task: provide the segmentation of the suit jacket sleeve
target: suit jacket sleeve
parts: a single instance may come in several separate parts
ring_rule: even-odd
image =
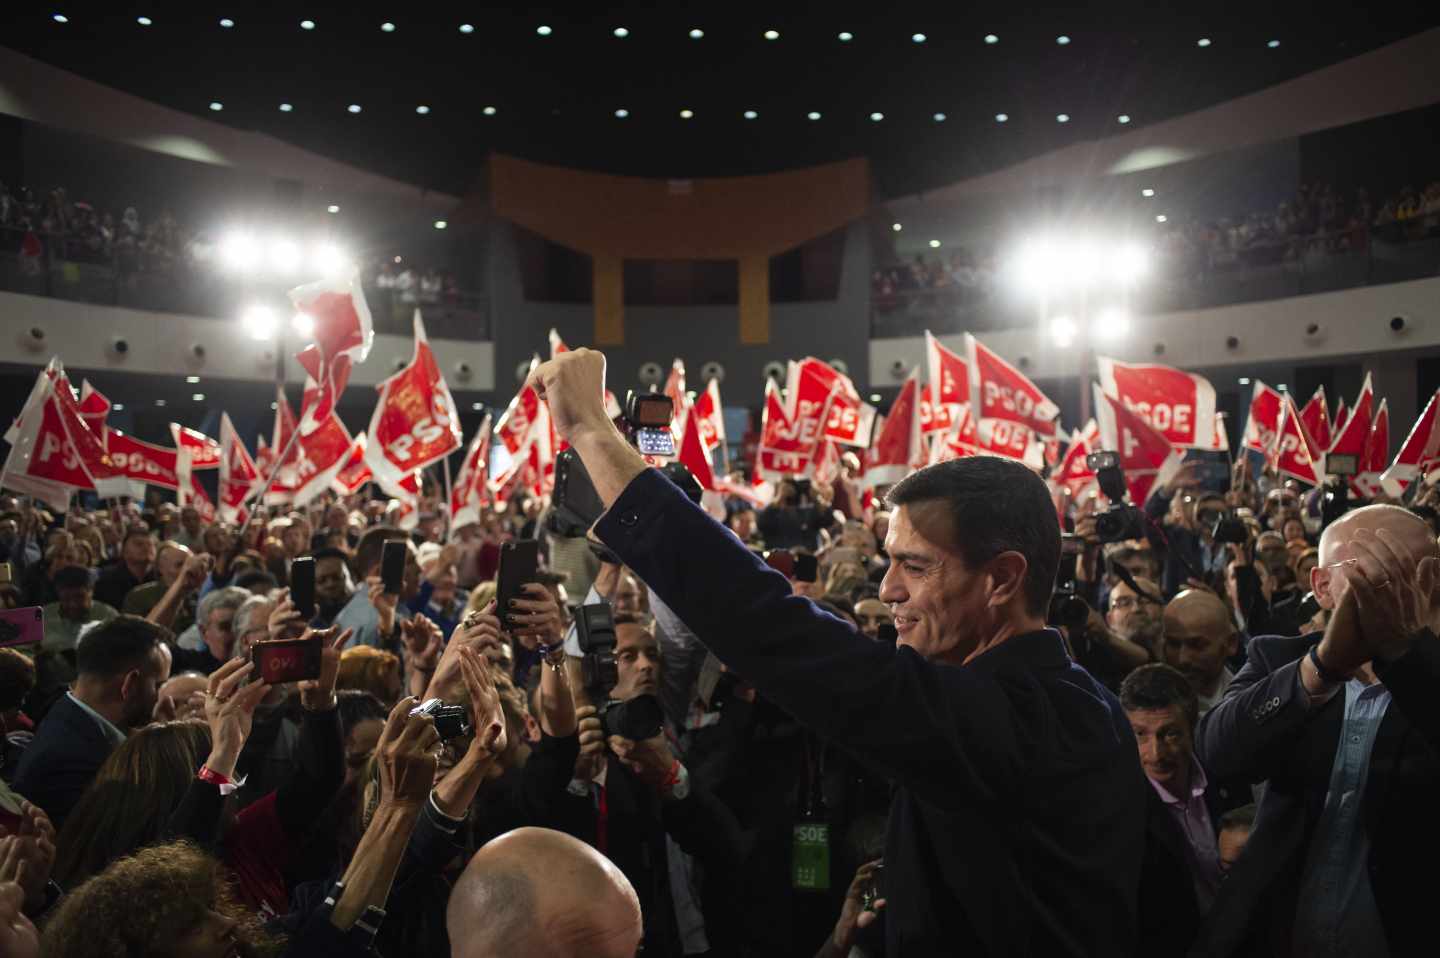
[[[344,782],[344,751],[338,708],[324,711],[304,711],[302,720],[294,767],[290,777],[277,789],[276,813],[286,833],[297,840],[308,833]]]
[[[597,535],[631,567],[729,668],[753,683],[782,708],[824,736],[863,757],[882,773],[939,802],[963,794],[991,800],[1018,782],[1027,754],[1013,703],[999,682],[972,669],[931,664],[909,649],[873,642],[803,598],[792,596],[789,581],[756,558],[730,531],[716,523],[655,470],[648,470],[635,478],[595,527]]]
[[[1253,784],[1267,779],[1289,751],[1298,745],[1313,714],[1299,679],[1299,652],[1305,648],[1305,640],[1268,637],[1253,639],[1248,648],[1247,662],[1225,693],[1224,699],[1202,718],[1197,732],[1196,753],[1208,774],[1220,780],[1241,779]],[[1279,653],[1276,644],[1295,645],[1296,657],[1277,666],[1268,657]]]
[[[1440,686],[1440,638],[1427,629],[1415,636],[1408,651],[1401,657],[1389,663],[1376,663],[1375,672],[1392,694],[1394,706],[1423,734],[1433,748],[1440,749],[1440,697],[1435,693]]]
[[[739,823],[732,812],[691,775],[690,792],[685,799],[661,802],[661,817],[665,830],[681,848],[708,868],[734,870],[740,868],[745,842]]]

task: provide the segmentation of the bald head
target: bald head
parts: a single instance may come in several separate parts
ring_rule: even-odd
[[[1383,529],[1393,534],[1409,549],[1416,559],[1439,554],[1440,550],[1427,522],[1422,518],[1399,506],[1380,504],[1351,510],[1325,528],[1320,540],[1318,566],[1311,571],[1310,585],[1321,608],[1334,609],[1343,591],[1344,578],[1333,566],[1353,557],[1350,545],[1358,531],[1363,530],[1373,533]]]
[[[644,930],[638,898],[630,884],[617,867],[593,848],[563,833],[541,828],[521,828],[495,838],[475,853],[452,892],[447,909],[447,926],[452,945],[452,958],[493,958],[520,954],[548,958],[634,958]]]
[[[1168,664],[1184,673],[1200,696],[1206,698],[1214,694],[1224,670],[1226,659],[1236,653],[1238,641],[1238,635],[1227,605],[1213,593],[1203,590],[1186,590],[1177,595],[1165,608],[1163,620],[1163,657]]]

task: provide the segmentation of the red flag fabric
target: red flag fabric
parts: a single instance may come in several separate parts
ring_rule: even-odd
[[[965,338],[971,374],[971,406],[978,423],[990,418],[1019,423],[1041,436],[1052,436],[1058,432],[1058,407],[1026,377],[978,341],[973,335],[966,333]]]
[[[928,380],[932,394],[932,401],[940,405],[951,406],[971,403],[971,394],[969,366],[965,358],[947,348],[927,330],[926,337]]]
[[[137,490],[124,473],[115,467],[99,440],[86,424],[59,361],[53,360],[39,375],[24,408],[7,434],[11,445],[0,480],[6,488],[41,499],[57,511],[65,511],[74,490],[94,489],[104,497],[134,495]]]
[[[953,425],[953,406],[937,402],[933,396],[935,386],[933,383],[922,387],[920,411],[922,434],[943,433]]]
[[[1278,432],[1281,407],[1281,394],[1258,380],[1254,380],[1252,395],[1242,448],[1262,453],[1268,458],[1272,453]]]
[[[689,405],[686,412],[686,426],[678,452],[678,459],[692,474],[704,490],[715,491],[716,487],[715,478],[709,452],[704,445],[699,417],[694,406]]]
[[[1214,418],[1214,429],[1213,442],[1211,447],[1212,451],[1229,451],[1230,445],[1225,420],[1225,414],[1217,412]]]
[[[104,445],[107,432],[107,419],[112,407],[112,403],[86,380],[82,380],[79,403],[80,413],[87,425]]]
[[[191,457],[191,469],[204,469],[217,468],[221,461],[221,446],[216,440],[200,432],[173,422],[169,426],[177,452],[188,452]]]
[[[196,509],[203,523],[214,523],[217,513],[216,508],[200,481],[192,463],[189,451],[182,449],[177,452],[177,503],[181,508],[192,507]]]
[[[394,501],[387,511],[387,521],[399,528],[408,532],[418,526],[420,497],[422,488],[421,474],[418,470],[404,475],[397,481],[382,479],[377,475],[376,480],[382,491]]]
[[[1305,435],[1303,425],[1300,421],[1298,412],[1290,395],[1286,393],[1282,398],[1281,420],[1272,457],[1277,471],[1307,484],[1316,485],[1319,481],[1316,465],[1310,454],[1311,443]],[[1358,415],[1351,418],[1358,419]]]
[[[329,278],[291,290],[289,296],[296,310],[313,320],[312,342],[295,357],[320,388],[320,395],[300,424],[301,431],[308,434],[325,424],[347,383],[352,365],[366,361],[374,338],[372,318],[364,297],[358,272],[351,272],[349,276]]]
[[[1326,448],[1327,455],[1342,455],[1354,457],[1357,467],[1364,454],[1372,423],[1373,390],[1371,377],[1367,374],[1356,402],[1343,428],[1336,433],[1332,441]],[[1320,459],[1320,463],[1323,475],[1324,459]]]
[[[975,426],[976,448],[979,453],[1017,460],[1037,471],[1043,469],[1045,462],[1044,444],[1026,425],[1003,419],[982,419]]]
[[[1174,447],[1208,449],[1214,447],[1215,393],[1211,384],[1203,377],[1159,364],[1131,364],[1104,357],[1096,357],[1100,381],[1106,394],[1120,400],[1164,436]]]
[[[1347,421],[1348,411],[1343,395],[1337,400],[1337,407],[1333,419],[1333,431],[1337,432],[1343,429]]]
[[[549,332],[548,336],[550,347],[550,358],[553,359],[559,355],[569,351],[569,347],[566,345],[556,329],[552,328]]]
[[[1083,431],[1072,430],[1070,443],[1053,477],[1056,484],[1068,491],[1072,499],[1078,499],[1096,484],[1096,475],[1088,466],[1086,458],[1089,453],[1099,450],[1100,435],[1097,420],[1091,419]]]
[[[787,414],[791,420],[802,423],[814,419],[822,423],[819,435],[845,445],[863,447],[869,446],[875,414],[874,408],[863,402],[849,377],[816,357],[807,357],[798,363],[791,362],[787,378]],[[808,425],[803,427],[808,432]]]
[[[377,388],[379,398],[370,424],[365,459],[376,477],[397,484],[403,477],[440,459],[462,446],[458,411],[426,337],[419,311],[414,316],[414,353],[409,365],[383,381]]]
[[[484,504],[488,501],[488,487],[489,449],[491,430],[491,416],[487,414],[468,447],[457,478],[452,485],[450,501],[450,530],[480,522]]]
[[[1387,466],[1389,445],[1389,417],[1387,400],[1381,400],[1366,438],[1364,449],[1359,462],[1359,472],[1350,481],[1352,492],[1363,497],[1374,497],[1381,492],[1380,478]]]
[[[351,495],[357,492],[374,477],[365,457],[367,442],[367,435],[362,433],[354,436],[351,448],[344,463],[331,482],[331,489],[338,495]]]
[[[1437,390],[1430,398],[1388,469],[1383,473],[1380,480],[1383,491],[1393,497],[1401,496],[1411,482],[1423,477],[1430,464],[1440,450],[1440,428],[1436,428],[1440,418],[1440,390]]]
[[[700,427],[700,439],[707,451],[712,451],[718,447],[723,448],[726,444],[723,410],[717,380],[713,378],[708,382],[705,390],[697,396],[694,406]]]
[[[1332,430],[1323,385],[1318,387],[1310,399],[1300,411],[1300,419],[1309,438],[1314,440],[1315,445],[1312,449],[1312,455],[1316,458],[1329,449],[1335,434]]]
[[[970,412],[969,402],[953,407],[950,428],[944,433],[933,437],[929,462],[932,464],[979,454],[975,424]]]
[[[672,363],[672,367],[662,392],[673,401],[671,431],[677,445],[681,442],[686,422],[686,409],[690,406],[686,388],[685,367],[682,359],[676,357]]]
[[[804,476],[810,471],[812,455],[819,430],[819,419],[809,420],[812,431],[808,436],[800,433],[805,424],[791,421],[779,396],[777,387],[773,379],[767,379],[765,386],[765,404],[762,414],[761,434],[758,446],[757,474],[773,481],[788,476]]]
[[[865,485],[871,486],[895,484],[924,463],[926,456],[922,440],[919,411],[920,399],[919,368],[915,367],[900,389],[873,449],[864,478]]]
[[[1183,462],[1183,452],[1172,447],[1166,437],[1122,402],[1105,394],[1098,384],[1093,389],[1100,445],[1105,450],[1114,450],[1118,455],[1132,505],[1142,506],[1156,486],[1167,482]]]
[[[112,428],[107,431],[106,449],[111,460],[129,479],[174,491],[178,490],[177,453],[176,448],[169,448],[141,441],[118,430]]]
[[[236,431],[227,413],[222,413],[220,433],[221,456],[217,489],[219,514],[223,521],[242,526],[248,519],[247,500],[251,491],[263,478]]]
[[[303,433],[297,444],[298,454],[295,465],[293,504],[298,507],[303,507],[331,488],[332,482],[348,461],[353,441],[348,431],[334,412],[317,428],[307,435]]]

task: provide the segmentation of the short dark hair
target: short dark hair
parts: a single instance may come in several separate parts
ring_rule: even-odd
[[[1223,831],[1230,828],[1238,828],[1253,829],[1255,822],[1257,807],[1255,803],[1251,803],[1227,812],[1220,818],[1218,831]]]
[[[312,557],[317,563],[321,560],[326,559],[338,559],[344,562],[348,563],[349,557],[346,552],[340,549],[332,547],[325,547],[314,551]]]
[[[143,538],[150,539],[154,538],[148,529],[138,526],[129,526],[121,540],[122,549],[132,538]]]
[[[234,585],[253,593],[257,591],[257,585],[266,591],[278,587],[278,581],[274,575],[268,571],[258,569],[245,572],[235,578]]]
[[[1168,665],[1159,662],[1141,666],[1130,673],[1121,684],[1119,696],[1122,707],[1127,711],[1163,710],[1178,705],[1193,731],[1198,721],[1199,705],[1197,695],[1183,673]]]
[[[1024,555],[1028,563],[1024,588],[1027,612],[1037,616],[1047,613],[1060,561],[1060,529],[1055,507],[1045,484],[1034,471],[1016,461],[990,456],[965,457],[929,466],[904,478],[891,489],[886,500],[892,508],[928,502],[943,502],[949,517],[948,545],[958,551],[967,566],[975,568],[1010,550]]]
[[[75,565],[68,565],[58,569],[53,578],[53,584],[56,589],[63,589],[83,587],[92,587],[94,583],[94,576],[89,568]]]
[[[111,679],[137,667],[143,667],[150,653],[159,645],[172,639],[170,630],[138,616],[121,614],[86,633],[79,642],[76,651],[76,666],[78,674]]]
[[[393,526],[376,526],[367,530],[360,539],[357,545],[353,561],[352,570],[358,580],[365,578],[370,569],[379,565],[385,542],[397,540],[408,541],[408,536],[403,530]]]

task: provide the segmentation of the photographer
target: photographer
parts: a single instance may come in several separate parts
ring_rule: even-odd
[[[804,549],[813,553],[819,549],[819,533],[836,525],[836,519],[831,506],[831,492],[827,486],[812,487],[810,481],[787,478],[780,482],[774,502],[758,515],[758,529],[768,549]]]
[[[1161,584],[1165,596],[1172,596],[1196,583],[1218,582],[1223,574],[1227,556],[1224,544],[1215,542],[1212,534],[1217,522],[1230,514],[1224,494],[1200,491],[1199,463],[1188,462],[1164,485],[1157,486],[1143,507],[1152,525],[1147,531],[1153,547],[1164,556]],[[1163,528],[1163,537],[1152,527],[1156,522]]]
[[[604,356],[581,348],[540,365],[529,381],[547,400],[556,429],[579,453],[607,510],[594,533],[644,579],[719,658],[801,721],[897,780],[885,853],[886,951],[893,956],[974,953],[1067,955],[1129,953],[1135,944],[1135,904],[1143,846],[1144,792],[1136,749],[1120,736],[1125,721],[1117,700],[1067,657],[1060,637],[1043,624],[1059,561],[1059,528],[1047,487],[1019,463],[990,457],[963,458],[921,470],[892,489],[887,548],[891,563],[880,593],[895,613],[898,647],[875,642],[814,607],[647,464],[617,431],[603,410]],[[936,849],[965,849],[965,854],[936,854]]]

